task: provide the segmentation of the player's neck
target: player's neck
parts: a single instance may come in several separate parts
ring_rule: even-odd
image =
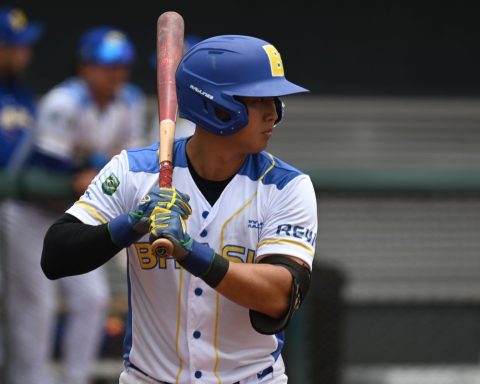
[[[110,103],[112,99],[113,98],[105,95],[97,94],[92,94],[93,98],[98,109],[98,110],[103,111]]]
[[[198,129],[192,138],[187,142],[186,151],[191,163],[198,175],[205,179],[213,181],[219,181],[227,179],[236,173],[242,166],[247,156],[247,154],[237,153],[227,146],[221,141],[222,137],[218,137],[212,134],[204,134],[197,132],[202,130]]]

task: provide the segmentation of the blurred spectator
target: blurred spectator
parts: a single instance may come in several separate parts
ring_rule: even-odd
[[[51,308],[48,304],[52,283],[45,278],[39,266],[41,243],[34,244],[37,248],[37,252],[33,252],[28,238],[39,230],[29,223],[30,219],[36,215],[29,205],[17,198],[3,201],[0,208],[2,220],[1,227],[6,241],[2,250],[2,265],[5,269],[4,279],[6,319],[8,349],[4,356],[7,373],[6,382],[10,384],[27,383],[50,384],[45,362],[49,356],[50,334],[44,326],[49,322]],[[35,115],[34,98],[21,80],[31,60],[32,54],[32,46],[42,34],[42,25],[37,22],[29,22],[22,9],[6,6],[0,8],[0,167],[5,172],[20,172],[28,164],[33,142]]]
[[[88,30],[81,36],[78,51],[78,75],[68,79],[53,88],[40,100],[38,115],[38,130],[36,163],[50,170],[73,176],[73,189],[76,196],[82,195],[100,169],[116,154],[124,148],[140,145],[143,141],[145,102],[142,90],[128,82],[130,66],[135,58],[135,48],[124,32],[109,26],[100,26]],[[63,360],[60,382],[71,384],[89,384],[93,364],[99,352],[102,340],[105,320],[110,298],[110,292],[104,269],[100,268],[87,274],[65,278],[59,281],[67,311],[65,331],[61,336],[61,356]],[[32,239],[31,249],[38,251],[35,257],[40,257],[44,233],[58,213],[51,205],[29,224],[42,229],[41,236]],[[49,300],[55,301],[52,295]]]
[[[190,136],[194,133],[195,129],[195,124],[184,118],[177,117],[175,128],[175,138]],[[155,142],[159,141],[159,126],[158,109],[156,106],[155,111],[153,116],[150,128],[149,137],[149,142]],[[184,54],[193,46],[202,40],[201,38],[195,35],[186,35],[184,41]],[[156,53],[151,54],[151,64],[154,69],[156,69]]]

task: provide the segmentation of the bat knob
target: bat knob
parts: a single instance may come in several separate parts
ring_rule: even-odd
[[[174,247],[173,243],[169,240],[165,238],[157,238],[151,245],[151,251],[154,256],[161,258],[171,257],[173,255],[174,251]]]

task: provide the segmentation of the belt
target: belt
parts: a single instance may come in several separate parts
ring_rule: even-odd
[[[131,368],[141,373],[147,377],[151,379],[160,384],[168,384],[168,383],[161,381],[157,380],[146,373],[142,370],[140,369],[130,362],[127,362],[127,367]],[[263,378],[267,375],[273,372],[273,366],[271,366],[256,374],[259,380]],[[236,382],[232,384],[240,384],[239,380]]]

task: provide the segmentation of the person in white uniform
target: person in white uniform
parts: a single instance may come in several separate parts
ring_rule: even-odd
[[[127,248],[129,301],[128,326],[124,346],[124,368],[119,380],[121,384],[144,383],[239,383],[287,383],[287,376],[281,354],[284,343],[284,329],[308,292],[316,241],[317,215],[315,192],[309,176],[265,151],[276,126],[283,117],[283,104],[279,97],[308,91],[285,78],[283,64],[278,50],[268,42],[251,36],[228,35],[209,38],[197,44],[184,55],[176,71],[176,79],[179,115],[197,124],[194,135],[174,142],[173,188],[159,188],[158,144],[145,148],[125,150],[115,157],[100,171],[81,198],[49,228],[45,238],[41,264],[46,277],[53,279],[84,273],[97,268],[111,258],[122,248]],[[168,239],[174,246],[173,254],[165,258],[152,253],[151,242],[159,237]]]
[[[35,215],[34,207],[23,199],[16,191],[16,195],[0,200],[0,214],[2,218],[0,225],[0,271],[2,276],[0,299],[2,305],[0,318],[4,339],[0,344],[2,373],[0,380],[10,384],[28,383],[49,384],[47,368],[44,364],[48,351],[47,345],[49,341],[41,326],[46,323],[49,311],[46,293],[52,284],[38,267],[40,242],[34,255],[30,243],[23,232],[31,215]],[[21,8],[9,6],[0,6],[0,169],[5,173],[20,178],[29,167],[35,133],[36,109],[36,101],[24,78],[32,58],[34,45],[43,34],[43,23],[29,20]],[[33,233],[37,229],[29,227]],[[44,231],[39,237],[44,236]]]
[[[38,163],[53,171],[62,172],[72,176],[74,195],[82,195],[97,172],[122,148],[138,146],[143,141],[145,124],[145,97],[138,87],[128,82],[130,66],[135,58],[134,45],[124,32],[111,26],[98,26],[85,31],[80,39],[78,51],[78,76],[68,79],[56,86],[42,97],[39,104],[37,150]],[[100,268],[86,274],[58,281],[67,311],[65,330],[62,336],[61,353],[63,360],[60,382],[72,384],[86,384],[91,382],[91,372],[104,336],[104,324],[110,300],[109,287],[105,270]],[[45,232],[58,215],[58,210],[46,209],[33,225],[43,230],[42,236],[31,240],[32,248],[40,251]]]

